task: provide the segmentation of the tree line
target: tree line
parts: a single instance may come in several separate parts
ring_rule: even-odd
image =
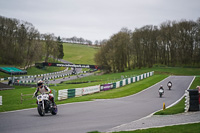
[[[64,38],[63,36],[62,41],[65,42],[70,43],[74,43],[86,45],[94,45],[99,46],[103,44],[105,43],[103,42],[107,41],[105,39],[101,41],[102,40],[97,41],[99,40],[95,40],[94,43],[90,40],[82,38],[81,36],[80,38],[78,37],[74,36],[70,38]]]
[[[11,65],[15,65],[25,67],[29,66],[38,61],[42,61],[43,60],[48,61],[49,58],[52,57],[56,59],[59,58],[63,58],[64,55],[63,50],[63,46],[60,37],[57,37],[53,34],[40,34],[38,30],[31,23],[15,19],[8,18],[1,16],[0,17],[0,63],[2,64]]]
[[[68,38],[62,38],[62,41],[69,43],[76,43],[81,44],[92,45],[92,41],[91,41],[87,39],[85,39],[81,37],[80,38],[75,36],[74,37]]]
[[[147,25],[140,28],[136,28],[133,32],[127,28],[123,28],[117,33],[111,36],[110,39],[105,42],[101,47],[101,48],[95,56],[95,60],[96,64],[103,66],[107,72],[122,72],[126,69],[146,67],[151,67],[155,64],[161,64],[169,66],[193,66],[200,67],[200,18],[198,18],[197,21],[188,20],[174,21],[168,21],[164,22],[159,26]]]

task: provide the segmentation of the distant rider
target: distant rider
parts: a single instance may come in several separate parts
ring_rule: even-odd
[[[161,89],[162,90],[164,94],[164,90],[162,84],[159,89],[159,93]]]
[[[169,87],[173,86],[172,85],[172,82],[170,80],[167,85]]]
[[[34,96],[37,97],[39,91],[41,94],[44,93],[49,94],[49,99],[51,102],[52,100],[53,106],[55,105],[54,98],[53,94],[50,94],[51,93],[51,89],[49,87],[45,86],[42,80],[39,80],[37,84],[38,87],[34,93]]]

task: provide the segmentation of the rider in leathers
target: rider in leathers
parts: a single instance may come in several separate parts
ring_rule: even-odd
[[[37,84],[38,87],[34,93],[34,96],[37,97],[39,91],[41,94],[44,93],[49,94],[49,99],[51,101],[52,101],[54,107],[55,101],[54,103],[54,98],[53,94],[50,94],[51,92],[51,89],[49,87],[45,86],[42,80],[39,80]]]

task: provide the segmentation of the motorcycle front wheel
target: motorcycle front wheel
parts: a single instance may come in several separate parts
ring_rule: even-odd
[[[38,105],[37,109],[40,116],[44,116],[45,114],[45,110],[43,108],[42,104],[38,104]]]

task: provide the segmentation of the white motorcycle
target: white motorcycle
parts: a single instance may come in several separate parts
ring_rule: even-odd
[[[159,89],[159,93],[160,99],[164,93],[164,89]]]
[[[41,94],[37,96],[37,102],[38,106],[37,109],[40,116],[44,116],[45,114],[46,113],[51,112],[52,115],[56,115],[58,110],[56,104],[54,104],[53,106],[52,101],[49,100],[49,95],[47,94]]]
[[[171,90],[172,84],[171,82],[168,82],[167,87],[168,85],[169,90]]]

